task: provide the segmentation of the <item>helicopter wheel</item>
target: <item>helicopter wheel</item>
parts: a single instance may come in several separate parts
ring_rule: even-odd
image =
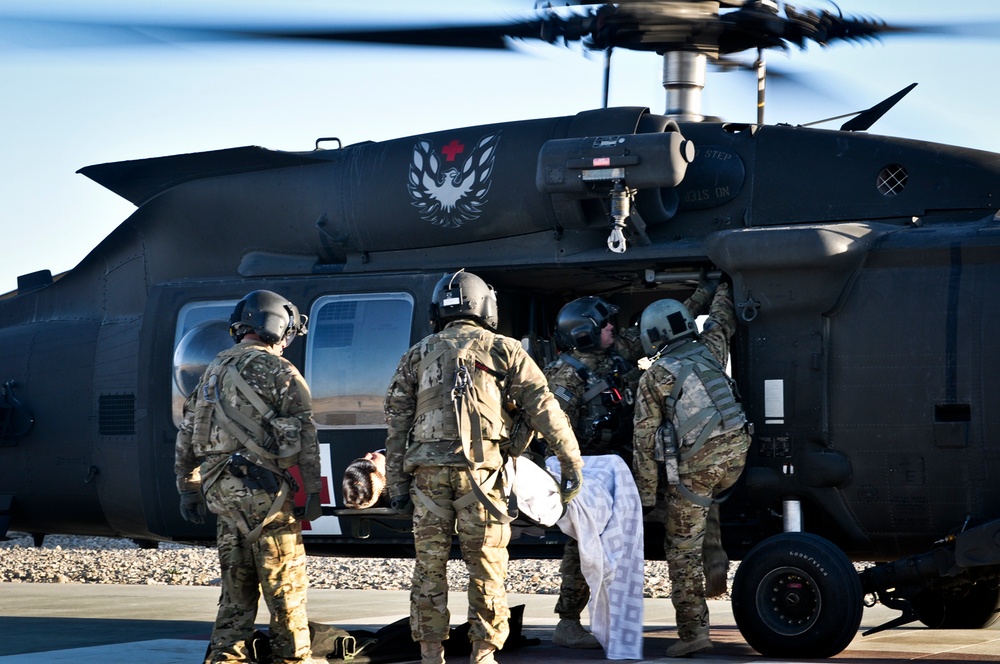
[[[807,533],[784,533],[767,539],[757,545],[745,556],[736,573],[732,593],[732,607],[737,626],[748,644],[765,657],[824,658],[838,654],[847,647],[856,635],[863,611],[861,582],[853,566],[844,553],[827,540]]]
[[[924,590],[913,597],[910,602],[920,621],[926,626],[933,629],[979,629],[989,627],[1000,618],[1000,586],[991,583],[979,582],[965,587],[961,592],[943,592],[939,590]]]

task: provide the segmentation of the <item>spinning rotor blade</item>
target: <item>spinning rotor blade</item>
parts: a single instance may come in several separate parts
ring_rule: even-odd
[[[53,14],[0,11],[0,28],[6,27],[13,43],[35,42],[44,46],[103,45],[149,42],[219,41],[247,39],[351,42],[455,48],[509,49],[511,40],[538,40],[550,43],[580,41],[587,49],[606,51],[615,48],[663,53],[671,51],[694,51],[706,54],[712,60],[744,50],[804,48],[811,42],[825,46],[837,41],[865,41],[893,35],[981,36],[995,38],[997,25],[970,24],[894,26],[876,18],[846,16],[816,9],[797,10],[794,6],[762,0],[733,1],[691,0],[628,0],[618,3],[577,3],[576,7],[543,8],[506,21],[443,21],[390,25],[383,22],[361,22],[325,17],[274,20],[265,18],[204,16],[152,18],[139,12],[124,16],[85,12],[77,7],[73,18],[53,18]],[[46,33],[43,38],[33,38],[35,33]]]

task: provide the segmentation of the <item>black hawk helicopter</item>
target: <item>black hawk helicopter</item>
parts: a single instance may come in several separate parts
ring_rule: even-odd
[[[384,444],[381,401],[397,360],[411,343],[429,333],[428,296],[442,272],[466,266],[499,290],[502,332],[520,338],[543,360],[552,353],[551,324],[560,305],[577,296],[597,293],[618,305],[626,321],[659,297],[685,298],[700,270],[720,271],[732,280],[741,320],[731,367],[756,430],[744,478],[723,509],[725,548],[741,564],[732,591],[734,614],[747,643],[769,657],[833,656],[855,637],[865,602],[879,601],[902,612],[890,625],[919,620],[930,627],[979,628],[994,623],[1000,608],[1000,456],[990,442],[1000,422],[988,405],[1000,398],[998,344],[991,332],[1000,315],[993,284],[1000,280],[1000,154],[865,133],[908,89],[849,119],[840,129],[724,122],[701,113],[705,68],[747,51],[875,38],[915,30],[877,20],[765,2],[651,1],[537,10],[531,18],[489,25],[367,30],[233,30],[242,36],[501,48],[509,38],[583,42],[596,51],[641,50],[663,56],[668,109],[661,115],[642,107],[599,108],[568,116],[466,127],[348,146],[325,142],[306,153],[247,147],[88,166],[80,172],[139,207],[75,268],[54,278],[47,270],[22,276],[0,306],[0,532],[92,534],[156,541],[209,542],[215,530],[182,521],[173,476],[173,444],[182,401],[214,354],[231,343],[226,326],[233,306],[247,291],[266,287],[290,298],[311,317],[308,340],[287,350],[312,385],[328,486],[326,515],[305,531],[309,552],[367,556],[410,555],[413,539],[391,514],[362,517],[337,509],[339,479],[347,462]],[[558,556],[562,538],[526,531],[511,546],[512,556]],[[650,527],[646,557],[662,556],[662,532]],[[857,573],[851,561],[878,563]]]

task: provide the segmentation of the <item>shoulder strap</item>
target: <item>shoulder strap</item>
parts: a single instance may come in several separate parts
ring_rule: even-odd
[[[591,371],[577,358],[568,353],[564,353],[558,358],[575,369],[587,388],[581,398],[581,403],[587,404],[598,395],[612,387],[606,379],[597,380]]]
[[[567,352],[560,355],[558,359],[576,370],[581,379],[586,383],[590,381],[590,370],[578,359]]]
[[[264,448],[261,443],[267,440],[268,436],[266,429],[252,418],[238,409],[232,407],[216,396],[214,403],[214,415],[218,420],[218,424],[245,447],[266,462],[272,462],[278,455]],[[250,356],[244,366],[257,357],[264,354],[264,351],[252,350],[246,353],[230,355],[223,360],[215,375],[210,378],[210,385],[214,385],[213,378],[224,372],[243,397],[260,413],[265,424],[275,417],[274,410],[268,407],[260,396],[247,382],[236,365],[239,359]],[[268,463],[268,469],[280,473],[280,469],[272,464]],[[217,385],[215,386],[217,396]]]
[[[507,374],[488,366],[481,358],[485,359],[490,356],[497,337],[492,331],[481,329],[479,334],[457,350],[455,382],[450,396],[454,405],[458,431],[464,454],[471,467],[475,467],[485,461],[485,451],[482,436],[482,421],[480,410],[483,407],[494,422],[502,419],[502,404],[480,398],[473,371],[482,371],[505,382],[500,389],[501,394],[506,390]],[[471,351],[471,359],[467,354]],[[465,351],[466,357],[461,357]]]

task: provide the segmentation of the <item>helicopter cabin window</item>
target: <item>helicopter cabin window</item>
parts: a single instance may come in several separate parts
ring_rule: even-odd
[[[319,298],[311,308],[306,351],[306,378],[313,396],[314,420],[319,427],[385,427],[383,405],[386,391],[400,359],[409,347],[414,299],[407,293],[372,293],[348,295],[332,295]]]
[[[218,353],[234,344],[229,332],[229,320],[237,300],[190,303],[184,306],[179,313],[175,333],[173,363],[172,413],[175,426],[181,425],[183,401],[195,388],[205,370]]]

